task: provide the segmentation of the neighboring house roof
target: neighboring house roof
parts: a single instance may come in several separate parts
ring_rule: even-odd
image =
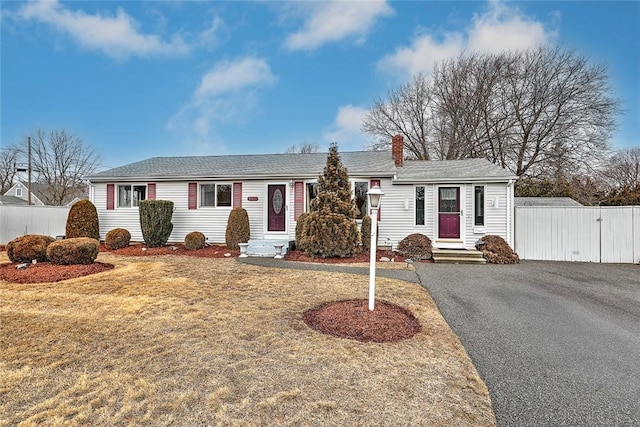
[[[31,182],[31,188],[32,204],[37,205],[45,205],[44,200],[47,200],[48,185],[35,182]],[[23,200],[26,202],[28,199],[28,182],[22,181],[17,181],[4,195],[14,196]],[[82,191],[78,190],[68,195],[67,199],[63,205],[69,206],[79,199],[87,198],[86,191]],[[16,196],[16,191],[17,187],[23,190],[21,196]]]
[[[505,181],[518,179],[515,175],[509,171],[483,158],[476,159],[454,160],[443,160],[423,161],[413,160],[405,161],[404,166],[397,168],[396,182],[431,182],[456,181],[460,180],[465,181]]]
[[[27,201],[18,197],[13,196],[9,195],[0,195],[0,205],[26,205]]]
[[[217,179],[260,178],[314,178],[322,173],[327,161],[327,153],[292,153],[284,154],[209,156],[175,157],[156,157],[107,170],[93,175],[88,178],[91,182],[101,182],[131,180]],[[397,167],[389,151],[361,151],[339,153],[342,164],[346,167],[350,176],[392,177],[399,182],[418,182],[464,180],[505,181],[516,178],[512,173],[484,159],[478,159],[447,161],[405,161],[403,166]]]
[[[8,196],[13,196],[20,199],[24,200],[26,205],[28,198],[28,183],[26,182],[18,181],[4,194]],[[44,205],[37,190],[39,186],[35,183],[31,183],[31,203],[34,205]],[[21,189],[21,195],[17,195],[16,189]]]
[[[516,207],[523,206],[550,207],[579,207],[583,205],[577,201],[569,197],[514,197],[514,202]]]

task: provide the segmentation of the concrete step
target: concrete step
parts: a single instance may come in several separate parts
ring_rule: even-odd
[[[282,245],[282,257],[286,254],[289,247],[289,243],[288,240],[268,240],[250,239],[248,243],[247,252],[247,256],[254,257],[276,257],[276,250],[275,245]]]
[[[486,264],[486,260],[484,258],[482,252],[475,250],[463,250],[441,249],[432,249],[434,263],[451,263],[460,264],[464,263],[473,264]]]
[[[475,264],[482,265],[486,264],[486,260],[483,258],[473,258],[463,257],[457,258],[453,257],[441,258],[434,258],[434,263],[447,264]]]

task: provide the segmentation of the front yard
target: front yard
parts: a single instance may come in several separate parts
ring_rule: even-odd
[[[326,425],[496,425],[488,393],[460,342],[444,321],[428,293],[417,285],[378,277],[376,297],[409,309],[420,320],[422,331],[410,339],[392,344],[364,343],[321,334],[307,327],[302,318],[304,311],[323,302],[367,297],[368,277],[343,274],[273,269],[242,264],[232,259],[197,258],[174,255],[140,258],[101,253],[97,261],[115,264],[114,270],[57,283],[19,284],[0,282],[0,425]],[[0,262],[7,262],[6,253],[0,252]]]

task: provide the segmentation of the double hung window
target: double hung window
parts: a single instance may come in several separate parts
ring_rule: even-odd
[[[231,184],[202,184],[200,187],[200,207],[232,207],[232,188]]]
[[[140,202],[147,199],[147,185],[118,185],[118,208],[125,208],[138,207]]]

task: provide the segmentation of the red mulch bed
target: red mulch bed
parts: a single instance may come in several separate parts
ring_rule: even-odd
[[[368,300],[346,300],[326,303],[306,311],[303,316],[305,323],[312,328],[324,334],[365,342],[374,342],[381,343],[396,342],[410,338],[422,330],[420,323],[411,312],[404,308],[385,301],[376,300],[373,312],[368,309]]]
[[[331,258],[311,257],[300,251],[290,251],[285,256],[285,260],[294,261],[324,263],[368,263],[370,260],[370,252],[362,252],[354,257],[346,258]],[[404,262],[405,260],[402,256],[395,252],[386,250],[377,250],[376,255],[376,260],[380,261],[381,257],[385,257],[396,262]]]
[[[54,282],[81,277],[113,269],[114,265],[100,262],[96,262],[86,265],[59,265],[48,262],[41,262],[34,264],[29,264],[25,269],[19,269],[15,268],[21,263],[8,263],[0,264],[0,280],[4,280],[13,283],[21,283],[19,284],[33,283]]]
[[[223,246],[216,245],[206,246],[203,249],[189,250],[182,244],[167,245],[162,247],[150,248],[143,244],[133,244],[121,249],[113,250],[108,250],[103,243],[100,248],[100,252],[106,252],[124,256],[143,256],[166,255],[183,255],[201,257],[218,258],[237,257],[239,254],[239,250],[233,250]]]

